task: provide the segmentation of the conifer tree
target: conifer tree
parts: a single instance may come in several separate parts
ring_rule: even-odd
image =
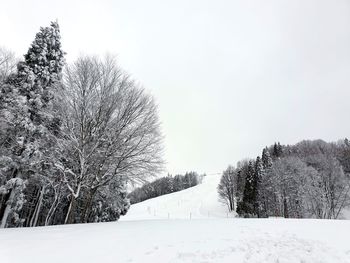
[[[281,144],[280,143],[279,141],[277,144],[278,157],[281,157],[283,153],[283,148]]]
[[[276,143],[275,143],[273,147],[273,151],[272,153],[273,159],[277,159],[281,157],[283,153],[283,149],[281,144],[280,143],[280,142]]]
[[[247,170],[246,179],[243,195],[243,199],[242,201],[237,208],[237,212],[241,215],[247,216],[256,214],[255,213],[255,205],[257,193],[256,188],[256,179],[255,174],[254,163],[253,161],[249,161]]]
[[[275,160],[278,156],[278,150],[277,143],[274,143],[272,154],[272,155]]]
[[[21,199],[22,193],[18,189],[23,189],[27,180],[34,176],[40,176],[50,165],[52,154],[52,148],[56,142],[55,135],[59,129],[59,121],[53,111],[53,101],[55,89],[59,84],[62,68],[64,64],[64,53],[61,49],[59,25],[55,22],[49,27],[41,28],[25,57],[24,62],[18,63],[17,73],[12,75],[1,85],[0,96],[0,124],[1,128],[0,139],[2,144],[1,155],[2,160],[1,165],[2,174],[0,192],[4,195],[0,210],[1,227],[5,227],[13,207],[17,206],[16,202]]]
[[[263,169],[262,177],[260,183],[259,192],[259,196],[261,208],[261,213],[263,217],[267,217],[269,212],[269,198],[273,194],[269,193],[269,191],[272,183],[269,176],[270,174],[270,170],[273,164],[272,159],[270,155],[270,153],[267,147],[265,147],[262,152],[262,158],[261,158]]]
[[[270,155],[269,151],[267,147],[265,147],[262,152],[262,156],[261,161],[262,159],[263,168],[266,169],[270,168],[272,165],[272,159]]]
[[[255,185],[254,183],[255,188],[255,192],[254,209],[254,213],[259,217],[263,216],[263,203],[264,197],[262,185],[263,175],[264,171],[262,161],[259,155],[256,159],[255,164],[254,177]]]

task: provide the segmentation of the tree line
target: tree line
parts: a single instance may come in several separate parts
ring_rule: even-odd
[[[335,143],[328,143],[321,140],[306,140],[293,145],[282,145],[278,143],[263,149],[262,155],[253,160],[243,160],[237,163],[237,167],[230,166],[224,171],[218,186],[218,192],[221,199],[227,204],[230,211],[236,211],[240,217],[274,217],[297,218],[311,218],[334,219],[339,218],[344,208],[350,206],[350,142],[346,139]]]
[[[127,183],[144,181],[150,176],[156,175],[162,168],[162,136],[160,131],[156,105],[152,97],[125,72],[118,65],[114,57],[108,56],[102,59],[98,57],[82,56],[69,65],[64,61],[65,53],[62,49],[59,25],[55,21],[48,27],[41,27],[23,60],[18,61],[10,51],[0,48],[0,227],[36,226],[75,223],[110,221],[116,220],[127,212],[130,204],[127,196],[126,187]]]
[[[179,191],[198,185],[201,181],[204,175],[199,176],[196,172],[186,172],[185,175],[177,175],[173,176],[169,174],[168,176],[160,178],[148,183],[146,183],[140,187],[135,188],[128,196],[130,200],[131,204],[132,204],[144,201],[148,199],[157,197],[163,195]]]

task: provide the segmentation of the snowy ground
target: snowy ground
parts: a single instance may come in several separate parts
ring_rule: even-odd
[[[203,183],[185,190],[170,194],[161,196],[161,197],[150,199],[132,206],[126,216],[122,217],[121,221],[153,219],[192,219],[215,218],[221,218],[234,217],[234,215],[228,213],[227,205],[224,204],[218,201],[217,188],[221,175],[210,175],[212,176],[207,176],[203,179]]]
[[[350,221],[288,220],[226,219],[196,219],[194,220],[155,220],[83,225],[77,225],[29,229],[11,229],[1,230],[0,237],[0,262],[36,262],[40,263],[55,262],[59,263],[66,262],[101,262],[105,263],[132,262],[148,263],[183,262],[254,262],[258,263],[269,262],[289,263],[327,262],[331,263],[344,262],[350,262]]]
[[[146,201],[133,206],[128,215],[118,222],[97,224],[79,225],[72,225],[18,229],[8,229],[0,230],[0,263],[15,262],[34,262],[38,263],[57,262],[81,262],[86,263],[99,262],[108,263],[139,262],[143,263],[208,262],[233,263],[247,262],[265,263],[263,262],[283,263],[350,262],[350,220],[320,220],[246,219],[228,218],[224,206],[219,205],[215,192],[217,177],[207,177],[203,184],[187,190]]]

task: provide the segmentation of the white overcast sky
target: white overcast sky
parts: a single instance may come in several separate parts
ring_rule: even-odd
[[[221,172],[229,164],[235,164],[240,159],[259,155],[263,147],[278,141],[284,144],[295,143],[303,139],[321,139],[331,141],[350,136],[350,0],[233,0],[229,1],[179,0],[174,1],[156,0],[91,1],[83,0],[31,1],[0,0],[0,45],[11,49],[19,55],[24,54],[40,26],[47,26],[51,20],[58,20],[61,27],[63,48],[67,53],[67,60],[72,61],[80,54],[103,54],[107,52],[116,54],[120,65],[154,95],[159,106],[159,112],[165,139],[165,158],[169,173],[180,173],[190,170],[211,173]]]

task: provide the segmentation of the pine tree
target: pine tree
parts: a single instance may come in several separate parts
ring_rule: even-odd
[[[255,190],[254,210],[255,214],[259,217],[263,216],[263,205],[264,197],[262,185],[263,176],[264,170],[262,161],[259,155],[256,159],[255,164],[254,176],[255,186],[254,184]]]
[[[267,217],[269,213],[269,198],[272,194],[268,192],[271,186],[270,184],[271,184],[269,176],[270,174],[270,170],[273,164],[272,157],[271,159],[270,153],[267,147],[265,147],[262,152],[262,159],[261,157],[262,162],[263,170],[260,183],[259,192],[259,196],[261,208],[261,213],[263,217]]]
[[[265,147],[262,152],[262,158],[261,158],[262,160],[263,168],[266,169],[270,168],[272,165],[272,159],[270,155],[269,151],[267,147]]]
[[[246,179],[243,196],[243,200],[242,201],[237,208],[237,212],[241,215],[247,216],[251,216],[255,215],[256,199],[257,193],[256,188],[257,184],[255,174],[254,163],[253,161],[249,161],[247,170]]]
[[[283,153],[283,149],[281,144],[280,143],[280,142],[276,143],[275,143],[273,147],[273,151],[272,153],[273,159],[277,159],[281,157]]]
[[[274,143],[272,154],[272,155],[274,159],[278,158],[278,150],[277,143]]]
[[[48,165],[51,161],[52,153],[52,148],[56,141],[54,134],[57,134],[59,127],[59,119],[54,115],[52,102],[54,97],[53,95],[60,80],[62,68],[64,64],[64,54],[61,49],[59,25],[53,22],[50,27],[41,28],[30,48],[25,56],[25,61],[18,63],[17,72],[8,78],[5,83],[1,85],[0,98],[0,122],[1,128],[0,139],[4,146],[1,150],[1,157],[7,161],[2,163],[2,185],[8,185],[8,180],[16,179],[17,184],[11,184],[12,188],[5,188],[3,202],[0,209],[1,227],[5,227],[11,210],[11,206],[16,206],[16,201],[21,193],[14,195],[14,192],[19,192],[15,188],[22,179],[20,186],[24,189],[27,180],[34,176],[42,175],[44,170],[48,169]]]
[[[277,147],[278,157],[281,157],[283,153],[283,148],[281,144],[280,143],[279,141],[277,144]]]

